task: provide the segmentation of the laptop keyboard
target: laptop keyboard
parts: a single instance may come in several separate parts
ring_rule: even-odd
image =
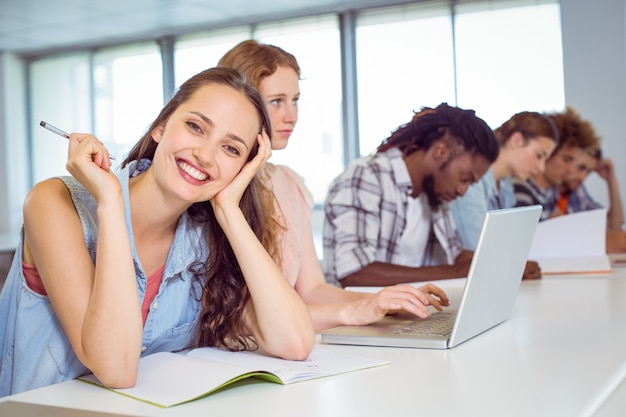
[[[447,312],[443,311],[432,314],[429,318],[420,320],[412,323],[395,328],[392,331],[393,334],[399,334],[423,336],[447,336],[451,333],[454,322],[456,316],[456,312]]]

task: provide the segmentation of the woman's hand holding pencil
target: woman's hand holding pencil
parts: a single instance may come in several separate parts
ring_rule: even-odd
[[[65,138],[69,140],[71,135],[62,130],[44,121],[41,121],[39,125],[51,131],[56,134]],[[112,155],[108,154],[109,159],[115,159]]]

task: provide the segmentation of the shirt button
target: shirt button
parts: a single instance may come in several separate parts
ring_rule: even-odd
[[[157,309],[159,305],[158,302],[154,302],[152,305],[152,309],[155,310]]]
[[[147,347],[146,346],[142,346],[141,351],[141,352],[145,352],[147,349]]]

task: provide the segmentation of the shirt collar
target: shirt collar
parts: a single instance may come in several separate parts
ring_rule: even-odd
[[[401,150],[397,148],[391,148],[384,152],[389,160],[397,188],[410,197],[413,191],[412,182]]]

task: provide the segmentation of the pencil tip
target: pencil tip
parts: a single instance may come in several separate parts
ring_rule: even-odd
[[[47,122],[41,121],[40,122],[40,126],[45,127],[46,123]]]

